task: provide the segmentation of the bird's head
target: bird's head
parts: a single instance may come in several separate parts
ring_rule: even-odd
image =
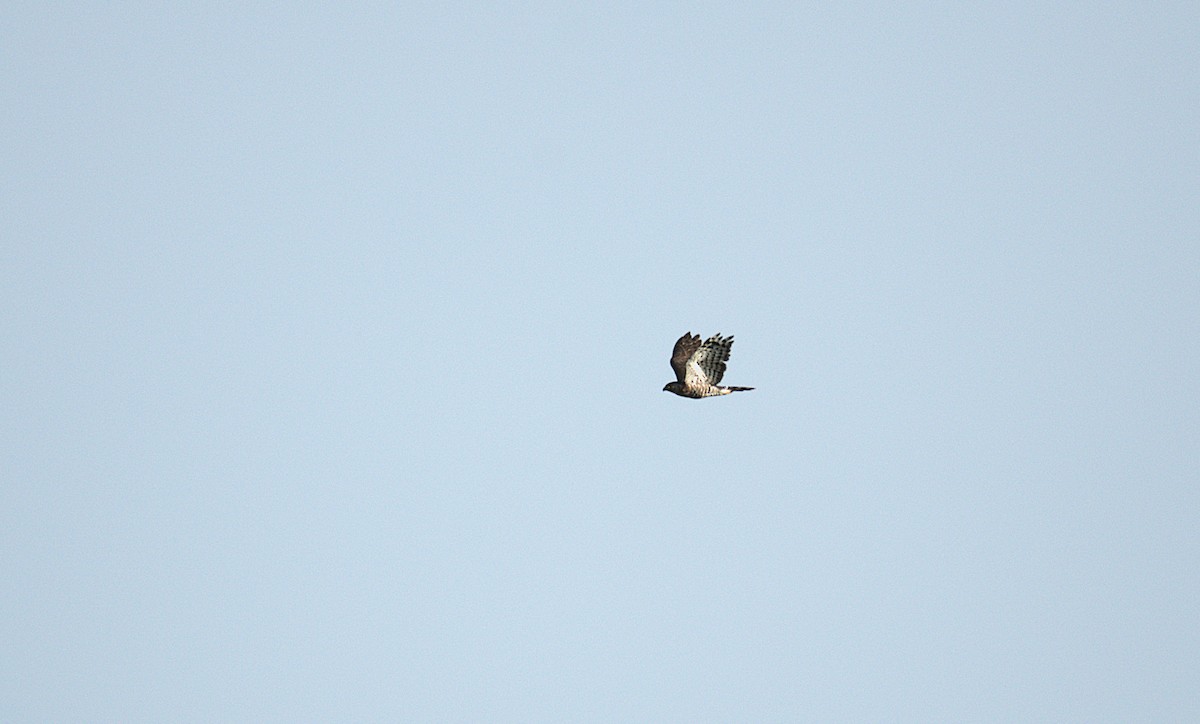
[[[673,392],[678,394],[678,392],[682,387],[681,383],[677,381],[673,381],[668,383],[664,386],[663,391]]]

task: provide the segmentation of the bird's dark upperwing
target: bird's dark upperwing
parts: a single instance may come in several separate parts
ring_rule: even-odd
[[[700,337],[689,332],[679,338],[675,344],[670,363],[680,383],[685,382],[686,368],[687,362],[701,345]]]

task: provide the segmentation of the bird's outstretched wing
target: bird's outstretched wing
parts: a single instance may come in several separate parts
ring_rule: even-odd
[[[670,363],[679,383],[684,383],[688,373],[688,363],[701,344],[699,336],[688,332],[679,338],[675,344]]]
[[[733,337],[722,337],[719,333],[712,336],[696,349],[686,365],[686,376],[685,383],[689,386],[700,387],[719,384],[726,370],[726,363],[729,359]]]

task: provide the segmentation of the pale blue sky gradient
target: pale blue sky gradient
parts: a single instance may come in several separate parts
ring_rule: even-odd
[[[10,3],[0,14],[0,315],[0,475],[0,719],[7,721],[423,720],[428,721],[1197,721],[1200,711],[1200,6],[1190,3],[787,3],[737,4],[113,4]],[[697,403],[662,392],[672,342],[685,331],[737,335],[727,381],[756,391]]]

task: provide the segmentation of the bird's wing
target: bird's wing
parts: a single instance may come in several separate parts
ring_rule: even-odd
[[[733,336],[726,337],[716,334],[711,337],[699,347],[688,361],[686,371],[686,384],[693,386],[715,385],[719,384],[726,370],[726,362],[730,356],[730,349],[733,342]]]
[[[692,357],[701,344],[699,336],[688,332],[679,338],[675,344],[670,363],[680,383],[686,382],[688,362]]]

